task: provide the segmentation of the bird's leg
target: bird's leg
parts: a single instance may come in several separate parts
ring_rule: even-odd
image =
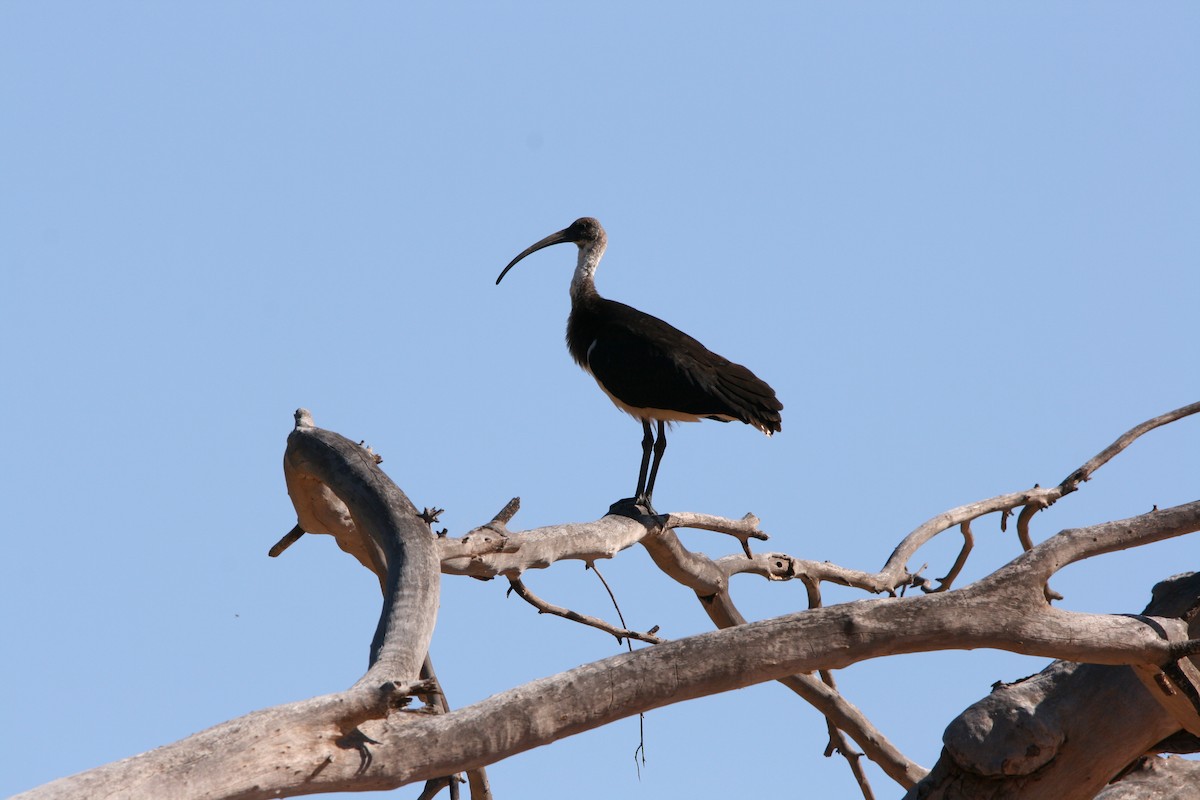
[[[658,470],[666,447],[665,423],[662,419],[657,422],[657,438],[653,443],[654,460],[649,473],[649,477],[645,488],[644,503],[648,511],[652,514],[656,514],[651,505],[652,494]],[[649,422],[645,423],[647,436],[649,436]]]
[[[633,496],[636,503],[642,502],[645,494],[647,475],[654,440],[649,422],[648,420],[642,420],[644,431],[644,437],[642,441],[642,445],[643,453],[639,473],[637,487]]]

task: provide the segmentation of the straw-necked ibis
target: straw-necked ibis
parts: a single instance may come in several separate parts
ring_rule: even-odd
[[[669,422],[695,422],[707,418],[725,422],[741,420],[768,435],[781,430],[781,404],[772,388],[746,368],[708,350],[704,345],[664,321],[629,306],[599,296],[593,278],[607,245],[606,233],[596,218],[582,217],[563,230],[547,236],[521,252],[499,274],[497,285],[516,263],[540,249],[569,241],[578,245],[578,260],[570,288],[571,306],[566,335],[567,346],[574,360],[597,381],[599,386],[617,407],[641,421],[644,429],[643,450],[634,502],[654,513],[651,502],[656,477],[666,445],[665,428]],[[650,421],[657,422],[657,438],[652,434]]]

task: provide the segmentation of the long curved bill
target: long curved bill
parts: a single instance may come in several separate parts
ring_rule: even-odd
[[[556,244],[574,241],[568,234],[568,229],[564,229],[546,237],[527,248],[514,258],[502,271],[496,281],[497,286],[503,278],[516,264],[529,255],[543,248]]]

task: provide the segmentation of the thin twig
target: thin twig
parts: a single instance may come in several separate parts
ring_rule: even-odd
[[[923,583],[920,588],[927,593],[937,593],[949,590],[965,564],[967,558],[973,548],[973,535],[970,528],[970,519],[961,524],[960,529],[964,538],[964,543],[950,571],[944,577],[937,579],[939,584],[936,588],[929,588]]]
[[[1017,525],[1018,538],[1025,552],[1029,551],[1034,547],[1029,529],[1031,519],[1037,512],[1046,506],[1032,502],[1025,505],[1018,516]],[[1044,595],[1047,602],[1064,599],[1063,595],[1052,589],[1047,582],[1044,588]]]
[[[585,564],[585,569],[591,570],[599,579],[609,596],[620,621],[622,628],[626,628],[627,626],[614,593],[604,577],[596,566],[594,562],[589,562]],[[631,640],[627,639],[628,649],[632,652],[632,647]]]
[[[863,794],[865,800],[874,800],[874,795],[868,779],[862,768],[861,761],[862,753],[854,750],[848,745],[845,735],[841,729],[827,715],[826,722],[830,739],[824,754],[828,759],[835,751],[845,758]],[[819,670],[820,681],[833,692],[837,692],[837,686],[831,670]],[[810,593],[810,608],[812,598]]]
[[[875,797],[867,777],[861,765],[861,759],[864,754],[850,748],[842,731],[826,718],[827,729],[830,737],[830,742],[825,753],[825,757],[829,757],[835,752],[843,756],[847,762],[865,800],[874,800]]]
[[[645,736],[644,729],[645,713],[639,713],[639,744],[634,753],[635,767],[640,781],[641,773],[641,766],[645,764]],[[589,562],[584,567],[593,571],[599,579],[606,590],[612,602],[622,626],[626,627],[626,623],[614,593],[594,562]],[[626,636],[625,643],[629,652],[633,652],[632,639]],[[656,625],[651,631],[652,635],[659,629]],[[641,755],[641,764],[637,763],[639,754]]]
[[[653,644],[657,644],[665,640],[655,636],[653,632],[641,633],[614,626],[600,619],[586,615],[553,605],[535,595],[527,589],[521,580],[517,578],[510,578],[511,590],[539,610],[539,613],[545,613],[557,616],[602,630],[613,635],[620,641],[624,638],[635,639]],[[657,627],[651,630],[657,631]]]

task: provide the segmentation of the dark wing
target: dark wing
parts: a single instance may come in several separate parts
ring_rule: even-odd
[[[595,318],[594,343],[586,355],[588,367],[606,390],[630,407],[664,409],[702,416],[724,416],[742,421],[770,433],[781,429],[780,414],[782,407],[771,387],[746,368],[710,351],[695,339],[657,318],[615,301],[601,300],[605,307]]]

